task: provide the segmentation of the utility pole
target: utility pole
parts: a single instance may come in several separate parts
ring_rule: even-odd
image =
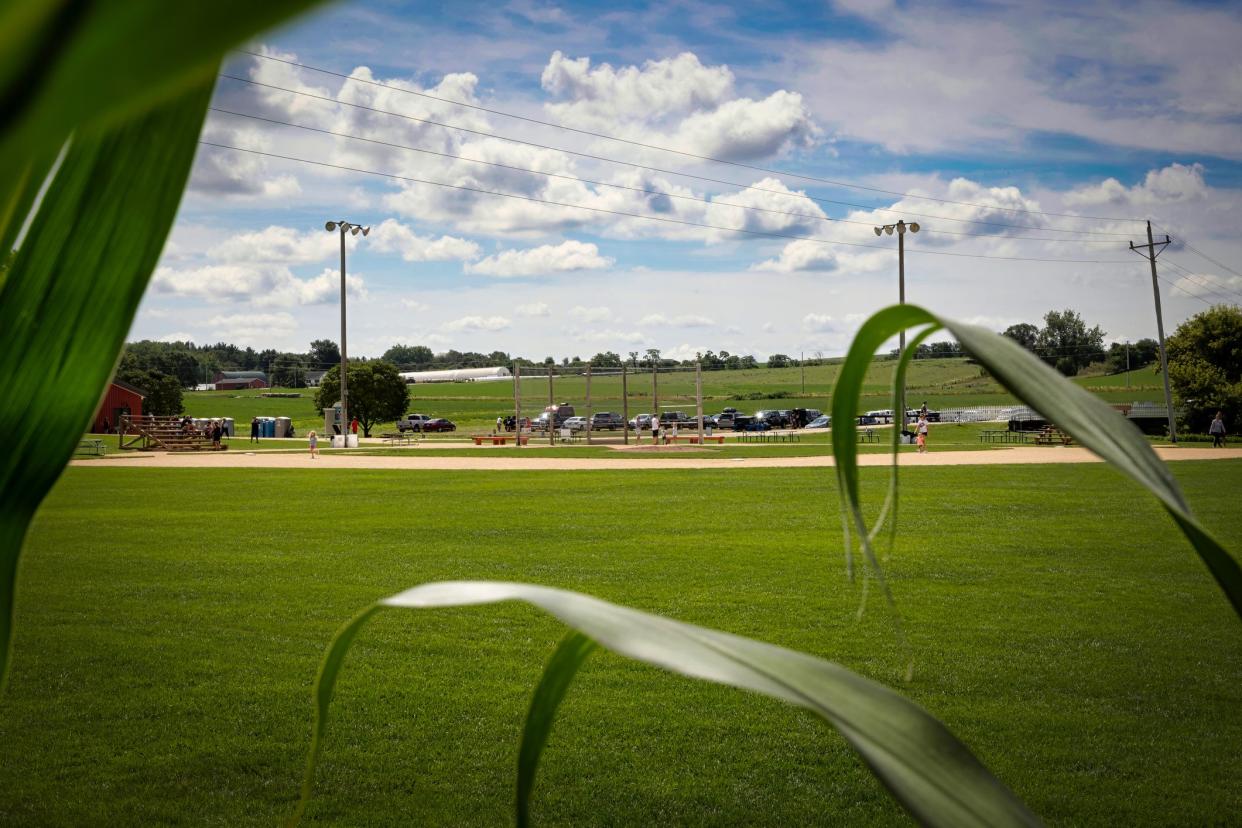
[[[1128,390],[1130,387],[1130,371],[1131,367],[1130,358],[1130,342],[1128,338],[1126,341],[1126,377],[1127,381],[1126,386]]]
[[[801,386],[801,393],[805,398],[805,353],[803,350],[800,354]]]
[[[627,379],[627,370],[624,362],[622,362],[621,377],[623,404],[623,438],[625,446],[629,444],[629,429]]]
[[[356,236],[360,232],[365,236],[369,235],[370,228],[344,221],[327,221],[324,228],[330,232],[339,230],[340,236],[340,302],[341,324],[340,355],[341,433],[347,445],[349,432],[347,370],[348,366],[346,335],[346,233],[349,232]]]
[[[1168,234],[1163,242],[1154,242],[1150,219],[1146,224],[1148,242],[1146,245],[1130,243],[1130,249],[1136,252],[1147,251],[1139,254],[1150,261],[1158,335],[1159,353],[1167,412],[1169,430],[1171,442],[1177,444],[1177,437],[1174,412],[1171,395],[1161,306],[1161,302],[1156,263],[1157,256],[1172,242]]]
[[[515,436],[515,447],[520,449],[522,441],[521,438],[521,393],[520,389],[521,377],[521,365],[516,360],[513,364],[514,386],[515,426],[514,430]]]

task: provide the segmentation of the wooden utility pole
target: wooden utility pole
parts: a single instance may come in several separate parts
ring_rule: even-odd
[[[803,397],[805,397],[805,351],[800,352],[801,385],[801,392]]]
[[[554,445],[554,434],[556,423],[556,415],[553,409],[555,405],[554,400],[553,375],[554,366],[548,366],[548,413],[547,425],[549,440],[549,446]]]
[[[592,364],[588,363],[586,373],[586,382],[585,397],[587,413],[586,441],[589,446],[592,441],[592,425],[591,421],[593,414],[591,392]]]
[[[621,377],[623,401],[623,440],[625,445],[629,445],[628,436],[629,429],[627,382],[627,373],[625,365],[623,361]]]
[[[519,363],[514,362],[514,394],[515,416],[515,447],[520,448],[521,444],[521,405],[520,390],[521,372]]]
[[[702,393],[701,370],[701,363],[696,361],[695,370],[696,400],[696,415],[698,430],[699,445],[704,447],[704,429],[703,416]]]
[[[1148,243],[1137,245],[1130,243],[1130,249],[1135,252],[1144,251],[1140,254],[1150,262],[1158,336],[1159,353],[1166,405],[1170,438],[1173,443],[1177,444],[1177,436],[1174,411],[1171,394],[1162,317],[1161,300],[1156,263],[1157,256],[1172,242],[1168,234],[1163,242],[1154,242],[1150,219],[1146,226]]]
[[[658,400],[658,356],[653,356],[652,361],[652,372],[653,392],[652,415],[651,426],[653,443],[654,445],[656,432],[658,426],[659,407]]]

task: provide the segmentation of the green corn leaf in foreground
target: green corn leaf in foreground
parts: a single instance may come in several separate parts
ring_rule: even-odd
[[[156,0],[10,0],[0,5],[0,255],[7,255],[25,222],[31,220],[13,265],[0,279],[0,342],[7,356],[1,363],[0,433],[6,435],[6,450],[0,454],[0,692],[7,676],[16,574],[21,545],[33,513],[67,462],[102,395],[138,303],[158,259],[184,189],[221,54],[232,45],[312,4],[314,0],[219,0],[173,4]],[[46,186],[42,201],[35,207],[36,195]]]
[[[211,89],[210,83],[117,129],[85,129],[75,136],[50,184],[0,292],[0,323],[7,358],[0,362],[0,387],[7,389],[0,401],[0,423],[7,438],[0,456],[0,616],[0,682],[5,674],[10,643],[16,573],[20,547],[33,513],[62,471],[96,408],[176,212],[191,165]]]
[[[616,653],[690,677],[757,692],[811,710],[835,726],[911,815],[924,824],[946,826],[1006,826],[1039,824],[1037,818],[942,725],[926,711],[890,689],[834,663],[780,647],[619,606],[580,593],[526,584],[499,582],[441,582],[422,585],[383,600],[364,611],[339,632],[327,651],[316,685],[316,724],[301,800],[290,824],[297,824],[309,795],[326,728],[333,687],[350,643],[370,617],[384,608],[432,608],[474,605],[519,600],[543,609],[580,633],[566,638],[551,660],[533,702],[520,751],[519,821],[524,823],[526,803],[540,751],[547,738],[555,709],[593,641]]]
[[[922,337],[938,329],[946,329],[1009,391],[1124,474],[1138,482],[1160,500],[1199,555],[1238,615],[1242,617],[1242,571],[1236,559],[1197,522],[1173,477],[1144,438],[1124,417],[1082,388],[1066,379],[1011,339],[979,327],[938,317],[917,306],[899,305],[880,310],[863,325],[853,341],[834,390],[832,442],[838,477],[848,511],[847,520],[852,523],[870,563],[874,564],[874,552],[861,509],[857,465],[856,418],[865,374],[881,345],[903,329],[920,328]],[[847,552],[852,547],[847,531]]]

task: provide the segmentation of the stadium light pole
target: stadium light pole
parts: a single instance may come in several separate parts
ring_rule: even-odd
[[[330,232],[339,230],[340,236],[340,302],[341,322],[340,355],[341,433],[344,438],[348,433],[348,405],[346,319],[346,233],[357,236],[360,231],[364,237],[368,235],[370,228],[344,221],[327,221],[324,228]]]
[[[904,237],[907,231],[914,233],[920,232],[920,224],[913,222],[906,224],[903,220],[899,220],[896,224],[877,226],[873,228],[876,235],[880,237],[884,232],[891,236],[896,231],[898,238],[899,268],[899,304],[905,304],[904,268]],[[903,432],[907,423],[904,382],[899,392],[900,419]],[[899,334],[899,355],[904,354],[905,346],[905,332],[903,328]]]

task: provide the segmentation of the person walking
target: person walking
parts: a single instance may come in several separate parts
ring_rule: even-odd
[[[254,416],[250,425],[250,442],[259,442],[260,424],[257,416]]]
[[[926,415],[920,415],[917,426],[917,435],[916,440],[919,453],[926,453],[926,445],[929,432],[928,421]]]
[[[212,442],[212,448],[217,449],[221,448],[221,443],[222,429],[219,421],[212,421],[210,428],[210,435]]]
[[[357,436],[359,428],[359,422],[356,416],[351,418],[350,429],[351,433],[355,436]]]
[[[1226,430],[1223,420],[1223,411],[1218,411],[1209,428],[1209,433],[1213,439],[1213,447],[1225,447]]]
[[[318,455],[317,440],[317,436],[316,432],[312,430],[308,435],[310,459],[317,459]]]
[[[497,417],[495,430],[495,434],[499,435],[504,432],[504,421],[503,417]]]

